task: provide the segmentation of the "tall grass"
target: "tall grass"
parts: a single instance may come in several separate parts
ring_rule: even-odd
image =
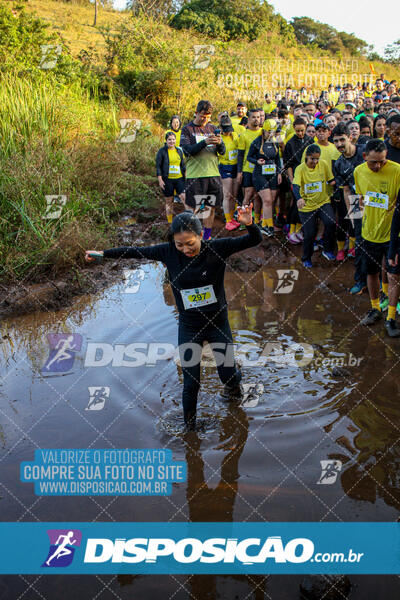
[[[110,216],[122,209],[139,207],[149,202],[157,203],[157,197],[151,188],[141,186],[139,198],[135,193],[135,172],[151,172],[154,153],[158,145],[147,135],[139,136],[133,144],[116,144],[119,131],[118,108],[112,101],[105,103],[91,98],[77,85],[64,88],[47,81],[33,81],[19,79],[10,74],[1,79],[0,91],[0,275],[4,278],[36,277],[50,267],[57,269],[71,265],[81,256],[83,247],[103,239],[110,222]],[[58,220],[45,219],[46,195],[67,195],[67,201]],[[141,157],[137,170],[134,167],[138,150]]]

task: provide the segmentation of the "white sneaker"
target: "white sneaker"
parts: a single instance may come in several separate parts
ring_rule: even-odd
[[[289,233],[287,236],[288,241],[293,244],[299,244],[300,242],[300,241],[295,233]]]

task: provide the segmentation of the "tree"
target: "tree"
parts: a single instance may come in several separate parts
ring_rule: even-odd
[[[263,0],[206,0],[192,0],[184,4],[177,14],[170,21],[171,26],[180,29],[192,28],[205,35],[218,38],[223,40],[246,39],[252,41],[258,38],[263,31],[275,26],[281,29],[283,24],[281,15],[276,15],[272,6]],[[286,28],[292,29],[285,20]]]
[[[391,44],[387,45],[384,50],[384,57],[386,61],[399,67],[400,63],[400,39]]]
[[[128,0],[127,8],[131,10],[134,15],[143,14],[157,18],[167,18],[175,14],[180,8],[182,3],[178,0]]]
[[[291,22],[297,39],[302,45],[312,45],[324,50],[335,53],[346,51],[350,54],[355,55],[364,53],[368,45],[364,40],[356,37],[353,33],[349,34],[345,32],[339,32],[330,25],[316,21],[308,17],[294,17]]]

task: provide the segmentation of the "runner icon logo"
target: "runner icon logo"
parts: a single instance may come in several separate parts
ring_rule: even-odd
[[[278,269],[277,272],[279,280],[276,288],[274,291],[275,294],[286,294],[292,292],[293,288],[294,288],[294,284],[298,279],[299,274],[298,270],[282,270]]]
[[[140,269],[124,269],[123,273],[125,281],[125,286],[124,293],[134,294],[138,292],[140,288],[141,282],[145,279],[145,274],[144,270],[139,268]]]
[[[62,49],[61,45],[47,44],[43,44],[45,45],[41,45],[41,50],[42,54],[40,63],[38,68],[47,69],[52,69],[56,66],[59,56],[61,55]]]
[[[197,69],[204,69],[208,67],[210,63],[211,56],[213,56],[215,52],[215,48],[214,45],[194,45],[194,54],[193,67]]]
[[[135,141],[137,132],[141,127],[142,122],[138,119],[130,118],[126,119],[122,118],[124,119],[119,119],[121,130],[118,137],[116,141],[119,143],[130,143]]]
[[[50,542],[50,546],[48,554],[44,562],[41,566],[44,567],[51,567],[56,568],[69,566],[72,562],[76,547],[80,546],[82,538],[82,534],[80,530],[54,529],[52,530],[47,530]]]
[[[241,405],[243,407],[249,408],[253,408],[257,406],[259,402],[260,397],[264,392],[264,387],[263,383],[246,383],[242,384],[244,393]]]
[[[335,484],[338,475],[341,470],[342,466],[342,462],[339,460],[321,460],[320,462],[322,471],[320,478],[317,482],[317,484]]]
[[[65,333],[61,334],[48,334],[47,337],[50,347],[49,356],[45,364],[42,369],[42,374],[62,372],[67,372],[72,368],[75,358],[75,353],[81,350],[82,344],[82,336],[79,334],[74,334]]]
[[[46,203],[46,211],[42,218],[49,219],[56,219],[61,216],[62,208],[66,203],[67,199],[67,195],[45,195]]]
[[[85,410],[102,410],[105,405],[106,399],[108,399],[110,395],[110,387],[88,387],[88,389],[90,396],[88,404]]]

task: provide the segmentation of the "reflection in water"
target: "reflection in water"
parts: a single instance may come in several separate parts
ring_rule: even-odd
[[[248,438],[249,421],[245,411],[235,403],[230,403],[226,416],[222,419],[219,439],[220,447],[227,451],[222,460],[221,465],[220,480],[216,487],[210,487],[207,483],[204,472],[204,461],[200,451],[201,441],[196,432],[187,433],[185,437],[185,457],[187,462],[188,474],[186,496],[189,509],[189,521],[194,522],[226,521],[230,522],[235,521],[234,512],[235,499],[238,493],[239,467],[239,461]],[[218,593],[218,580],[232,580],[245,584],[247,589],[243,589],[246,598],[250,593],[255,600],[264,599],[266,576],[243,575],[215,576],[193,575],[188,578],[188,586],[192,598],[199,599],[215,600],[220,597]]]

